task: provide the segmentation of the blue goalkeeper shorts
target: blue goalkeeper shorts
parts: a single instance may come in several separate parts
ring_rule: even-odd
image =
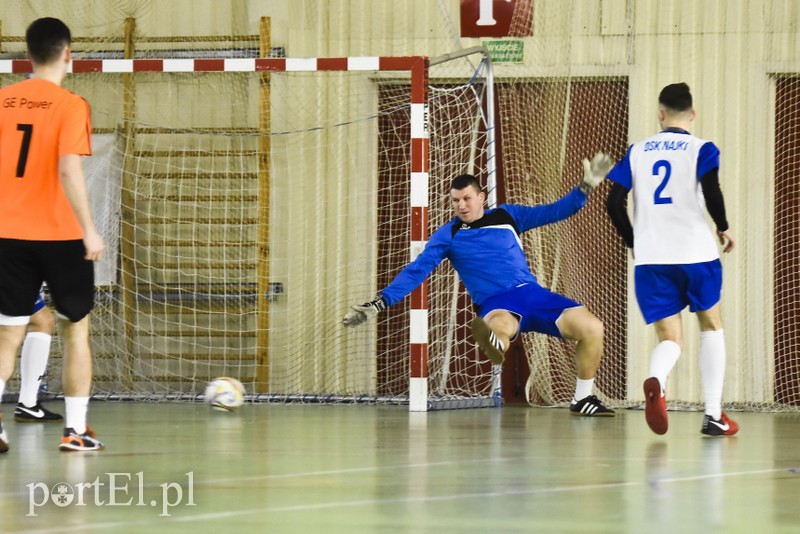
[[[722,285],[722,263],[718,259],[709,262],[679,265],[637,265],[634,270],[635,292],[640,309],[647,324],[678,314],[688,305],[691,312],[708,310],[720,301]]]
[[[490,312],[497,309],[505,310],[517,317],[520,322],[520,332],[538,332],[559,338],[563,337],[555,323],[566,309],[583,306],[577,302],[534,283],[527,283],[487,298],[480,306],[480,314],[483,318]]]

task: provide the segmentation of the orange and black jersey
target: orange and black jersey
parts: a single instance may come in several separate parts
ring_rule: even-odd
[[[0,238],[40,241],[54,241],[83,239],[83,231],[64,193],[59,177],[59,157],[66,155],[91,155],[91,122],[89,105],[83,98],[51,82],[37,79],[30,79],[0,89]]]

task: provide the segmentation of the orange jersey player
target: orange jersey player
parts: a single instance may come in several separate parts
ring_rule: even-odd
[[[43,283],[47,283],[54,301],[64,342],[63,384],[66,414],[65,428],[59,446],[63,451],[90,451],[104,448],[87,425],[86,420],[92,377],[92,356],[89,343],[89,316],[94,304],[94,261],[99,260],[105,245],[93,222],[81,158],[90,154],[90,110],[85,100],[61,87],[71,59],[71,33],[63,22],[54,18],[41,18],[31,23],[26,32],[27,51],[33,67],[33,77],[0,90],[0,397],[14,369],[17,353],[31,315],[31,307]],[[9,443],[0,412],[0,453],[9,451]]]

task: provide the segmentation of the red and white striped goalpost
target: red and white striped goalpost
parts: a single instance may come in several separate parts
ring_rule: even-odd
[[[429,130],[428,91],[428,77],[429,61],[427,57],[419,56],[385,57],[372,56],[366,57],[314,58],[242,58],[120,59],[94,59],[72,60],[67,71],[71,73],[159,73],[218,72],[294,72],[335,71],[406,71],[410,73],[411,95],[410,207],[411,215],[410,260],[414,260],[423,249],[428,239]],[[410,354],[409,411],[428,411],[428,303],[427,280],[412,292],[409,318],[410,330]],[[32,74],[32,66],[29,60],[0,60],[0,74]]]

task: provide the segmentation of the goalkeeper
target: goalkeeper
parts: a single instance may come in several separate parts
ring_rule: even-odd
[[[563,220],[578,212],[586,203],[588,195],[612,168],[614,161],[607,154],[597,153],[591,161],[584,160],[584,177],[579,186],[552,204],[535,206],[504,204],[495,209],[484,209],[486,196],[476,178],[467,174],[456,177],[451,184],[450,196],[455,218],[434,232],[422,253],[399,273],[394,279],[373,301],[352,307],[343,320],[344,326],[353,327],[363,323],[384,309],[397,303],[422,283],[444,258],[448,259],[458,273],[479,311],[471,324],[473,337],[483,351],[494,364],[502,364],[506,350],[519,332],[533,331],[576,341],[577,384],[570,410],[573,415],[594,416],[613,416],[614,412],[606,407],[592,392],[603,349],[604,329],[601,321],[579,303],[540,286],[530,270],[522,246],[520,235],[527,230]]]

